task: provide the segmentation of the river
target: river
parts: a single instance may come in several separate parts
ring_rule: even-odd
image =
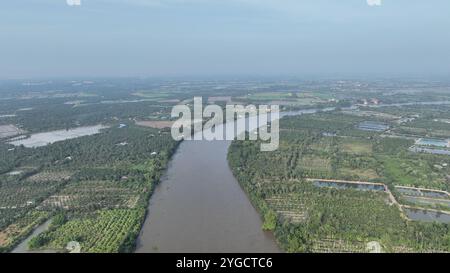
[[[261,231],[262,221],[260,216],[251,203],[230,170],[227,160],[227,154],[231,141],[203,141],[183,141],[172,159],[165,176],[161,180],[150,200],[147,216],[137,242],[136,252],[229,252],[257,252],[264,253],[281,251],[277,245],[274,236],[270,233]],[[332,111],[336,108],[327,108],[323,109],[313,109],[284,113],[280,116],[289,116],[305,114],[312,114],[318,111]],[[248,129],[252,130],[256,127],[254,118],[250,118]],[[358,109],[353,106],[345,109]]]
[[[179,147],[171,162],[165,175],[156,189],[150,201],[148,214],[138,239],[136,252],[202,252],[231,252],[235,253],[244,252],[280,252],[272,233],[262,231],[262,220],[228,167],[227,154],[231,141],[202,141],[183,141]]]
[[[230,141],[183,141],[168,168],[168,172],[156,189],[151,199],[146,220],[137,243],[137,252],[280,252],[271,233],[263,232],[261,228],[262,223],[260,217],[237,182],[229,168],[226,156]]]
[[[137,241],[136,252],[231,252],[235,253],[250,252],[268,253],[281,251],[276,242],[272,233],[261,231],[262,222],[259,215],[233,175],[228,165],[227,154],[231,141],[183,141],[169,164],[167,172],[157,187],[149,202],[148,213]],[[47,222],[35,231],[28,239],[17,247],[13,252],[25,252],[28,240],[46,229]],[[285,113],[282,116],[289,115],[311,114],[318,111],[314,109]],[[326,108],[319,111],[331,111],[335,108]],[[254,125],[250,125],[250,129],[254,129]]]
[[[262,231],[262,221],[260,216],[233,175],[228,165],[227,154],[231,141],[202,141],[183,141],[179,147],[171,162],[165,175],[152,196],[148,209],[148,214],[137,242],[136,252],[230,252],[236,253],[243,252],[272,253],[281,251],[276,242],[272,233]],[[308,114],[315,113],[317,108],[280,114],[280,116]],[[250,117],[247,122],[246,130],[252,131],[258,127],[256,117]],[[335,108],[327,108],[320,111],[331,111]]]

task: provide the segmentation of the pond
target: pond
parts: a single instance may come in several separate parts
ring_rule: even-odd
[[[435,222],[446,223],[450,223],[450,215],[448,214],[432,211],[420,209],[404,208],[404,210],[408,217],[412,220],[427,222]]]
[[[371,131],[380,132],[385,131],[389,129],[389,125],[382,123],[370,121],[366,121],[359,123],[357,127],[359,128],[358,129],[366,131]]]
[[[438,149],[426,148],[414,146],[413,146],[409,148],[409,151],[417,153],[427,153],[439,155],[450,155],[450,150]]]
[[[362,190],[381,191],[385,192],[385,187],[382,185],[373,184],[359,183],[353,183],[337,182],[320,180],[316,180],[313,182],[315,186],[320,187],[328,187],[340,189],[349,189]]]
[[[436,139],[422,138],[423,139],[419,139],[416,143],[418,145],[434,146],[441,147],[448,147],[449,140],[440,139]]]
[[[72,139],[84,136],[92,135],[100,133],[102,129],[108,128],[107,126],[101,125],[96,125],[94,126],[88,126],[75,128],[67,130],[60,130],[41,133],[32,134],[30,137],[24,138],[19,137],[8,142],[13,145],[18,146],[24,145],[25,147],[30,148],[42,147],[56,142],[65,140]]]
[[[396,190],[400,193],[404,195],[416,196],[420,196],[432,198],[440,198],[445,199],[449,198],[448,194],[447,194],[443,192],[427,190],[423,189],[407,188],[400,187],[396,187]]]

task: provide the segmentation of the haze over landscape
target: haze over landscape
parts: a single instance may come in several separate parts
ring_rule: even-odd
[[[147,76],[264,75],[411,76],[444,76],[450,74],[449,61],[450,35],[448,35],[450,2],[445,0],[424,1],[420,0],[390,0],[382,1],[348,0],[344,1],[314,0],[93,0],[74,1],[57,0],[22,0],[4,2],[0,11],[0,27],[2,35],[0,46],[0,75],[1,79],[46,77]]]

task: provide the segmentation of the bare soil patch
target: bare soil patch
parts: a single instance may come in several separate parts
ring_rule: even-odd
[[[174,121],[136,121],[136,124],[140,126],[155,128],[160,129],[169,128],[172,126],[173,122]]]

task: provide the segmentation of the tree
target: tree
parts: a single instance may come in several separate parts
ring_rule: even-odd
[[[276,213],[272,210],[270,210],[264,214],[264,222],[262,228],[264,230],[268,231],[272,231],[276,228],[277,222],[277,217]]]

